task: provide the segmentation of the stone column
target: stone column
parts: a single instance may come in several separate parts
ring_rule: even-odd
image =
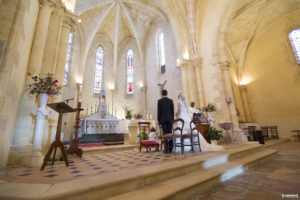
[[[239,90],[241,94],[243,106],[244,112],[245,114],[246,122],[252,122],[251,112],[250,111],[247,95],[247,89],[245,85],[241,85],[243,86],[239,86]]]
[[[59,84],[63,84],[65,69],[67,55],[68,43],[70,33],[73,27],[75,26],[76,22],[76,16],[73,14],[69,12],[67,12],[63,20],[63,23],[61,32],[60,43],[58,52],[58,56],[57,63],[55,71],[55,76],[58,81]]]
[[[230,119],[233,125],[232,126],[233,134],[234,138],[237,142],[241,142],[246,141],[246,137],[243,133],[239,126],[236,110],[234,97],[231,82],[230,73],[229,71],[230,67],[230,63],[227,61],[220,63],[220,66],[222,70],[224,80],[225,100],[228,106],[229,113],[230,117]]]
[[[50,20],[51,13],[55,5],[52,0],[40,0],[41,6],[40,10],[36,27],[36,29],[32,46],[31,55],[30,57],[28,67],[29,65],[28,71],[32,73],[37,74],[39,73],[41,69],[44,52],[48,30],[48,28]]]
[[[41,74],[54,73],[55,71],[55,67],[57,63],[57,59],[59,50],[60,39],[62,23],[65,10],[61,5],[58,5],[54,10],[51,16],[48,31],[45,48],[42,65]]]
[[[200,108],[206,104],[204,92],[204,88],[202,70],[202,60],[201,58],[197,58],[193,60],[193,66],[195,67],[196,83],[198,96],[199,102],[198,104]]]
[[[187,61],[188,73],[188,81],[190,97],[189,102],[193,101],[196,102],[197,107],[199,105],[198,102],[199,102],[198,97],[196,93],[197,91],[196,84],[196,80],[194,67],[191,61],[189,60]]]
[[[181,69],[182,73],[182,80],[183,88],[183,92],[185,95],[188,101],[190,99],[189,94],[190,96],[189,89],[188,81],[187,78],[188,80],[188,75],[187,66],[185,61],[180,61],[182,62],[178,63],[178,67]]]

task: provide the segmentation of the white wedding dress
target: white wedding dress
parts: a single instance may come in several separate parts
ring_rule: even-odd
[[[183,133],[190,133],[191,131],[190,124],[191,118],[188,105],[187,104],[185,98],[183,94],[180,94],[178,98],[178,107],[177,111],[178,115],[177,117],[183,119],[184,121]],[[200,132],[199,135],[200,145],[202,152],[215,151],[219,151],[224,150],[224,147],[219,145],[217,145],[209,144],[202,135]],[[190,139],[185,139],[185,141],[183,142],[190,143]],[[194,148],[196,152],[198,149],[198,145],[195,145]],[[190,148],[185,146],[185,149],[185,150],[189,150],[186,148]]]

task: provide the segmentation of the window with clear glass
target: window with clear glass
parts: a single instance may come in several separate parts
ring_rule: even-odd
[[[296,29],[292,30],[289,34],[289,37],[293,47],[294,51],[297,61],[298,65],[300,65],[300,29]]]
[[[132,49],[129,49],[127,52],[127,94],[133,94],[133,53]]]
[[[96,54],[96,61],[95,72],[94,89],[94,93],[99,94],[103,83],[102,81],[103,79],[103,52],[104,54],[103,48],[99,46],[97,49]]]
[[[68,44],[67,55],[65,67],[64,79],[63,84],[66,85],[68,80],[68,75],[71,62],[71,51],[73,36],[73,32],[70,32],[69,37]]]
[[[165,55],[164,38],[164,34],[160,29],[157,33],[156,39],[157,47],[157,57],[159,66],[161,67],[165,65]]]

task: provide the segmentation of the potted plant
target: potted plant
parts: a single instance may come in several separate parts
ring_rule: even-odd
[[[132,117],[132,111],[129,105],[124,105],[123,108],[125,112],[125,118],[130,120]]]
[[[58,80],[54,79],[53,74],[51,74],[49,73],[44,76],[39,75],[41,74],[35,75],[34,75],[29,72],[28,71],[28,76],[31,76],[31,78],[33,81],[32,83],[26,84],[27,90],[28,90],[30,95],[40,95],[40,107],[46,107],[48,96],[52,97],[59,94],[61,89],[62,89],[62,86],[58,85]]]
[[[207,134],[208,134],[211,140],[211,144],[217,144],[219,139],[223,138],[222,131],[215,129],[217,128],[211,127],[210,127]]]

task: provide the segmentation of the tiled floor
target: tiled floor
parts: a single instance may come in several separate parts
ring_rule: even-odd
[[[182,160],[192,156],[196,156],[202,154],[209,154],[210,152],[205,153],[201,152],[191,153],[193,152],[185,152],[183,156],[178,152],[176,155],[172,154],[165,154],[161,152],[157,152],[153,151],[146,153],[144,149],[141,153],[136,150],[123,151],[108,153],[102,153],[90,155],[83,155],[82,159],[75,156],[69,156],[70,166],[66,167],[64,161],[56,161],[53,166],[49,165],[41,172],[39,168],[17,167],[8,167],[0,172],[0,180],[3,180],[7,182],[30,183],[49,183],[49,184],[67,181],[84,177],[99,175],[115,172],[125,169],[130,169],[153,165],[158,165],[164,162],[178,160]],[[241,144],[234,144],[230,145],[226,145],[225,149],[238,148]]]
[[[273,147],[271,147],[280,151],[276,155],[256,165],[241,175],[235,177],[221,184],[217,185],[209,191],[200,194],[192,198],[192,200],[198,200],[202,199],[209,200],[254,200],[275,200],[284,199],[282,195],[291,194],[298,194],[298,198],[300,198],[300,142],[289,142]]]

